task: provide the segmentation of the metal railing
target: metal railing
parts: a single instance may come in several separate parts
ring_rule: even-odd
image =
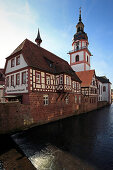
[[[88,48],[87,46],[84,46],[70,51],[68,52],[70,53],[75,52],[79,50],[86,49],[88,50],[90,54],[91,54],[91,53]]]

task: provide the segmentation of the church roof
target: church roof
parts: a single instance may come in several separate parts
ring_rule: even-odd
[[[89,87],[91,85],[93,76],[94,76],[95,72],[95,70],[86,70],[88,71],[84,71],[76,72],[77,76],[80,78],[81,82],[82,80],[81,87]]]
[[[64,60],[52,53],[43,48],[38,46],[29,40],[27,39],[25,39],[13,52],[13,53],[6,59],[11,58],[20,53],[22,53],[25,60],[28,65],[28,66],[33,67],[40,70],[54,74],[57,74],[66,73],[66,74],[71,76],[73,80],[80,82],[82,82],[81,81],[71,67],[68,63],[68,62]]]
[[[83,32],[84,31],[80,31],[75,34],[74,35],[74,41],[78,40],[82,40],[83,39],[88,40],[88,38],[87,33]]]

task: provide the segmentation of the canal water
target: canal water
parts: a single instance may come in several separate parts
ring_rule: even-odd
[[[113,105],[106,107],[96,111],[94,111],[77,116],[75,116],[62,120],[55,122],[30,129],[21,133],[18,133],[12,136],[14,140],[22,150],[35,167],[39,170],[97,170],[95,169],[104,170],[113,170]]]

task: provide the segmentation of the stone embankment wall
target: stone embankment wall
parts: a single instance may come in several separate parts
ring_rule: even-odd
[[[22,104],[18,102],[0,103],[0,134],[12,132],[17,130],[21,130],[37,125],[43,124],[60,119],[74,115],[91,111],[104,106],[107,104],[105,102],[101,103],[90,104],[90,106],[88,103],[84,103],[79,105],[77,102],[75,105],[74,101],[74,97],[73,94],[69,94],[70,101],[66,105],[65,98],[63,95],[53,94],[49,94],[49,97],[51,102],[49,105],[45,106],[43,104],[43,95],[39,94],[37,95],[33,93],[31,93],[29,97],[30,103],[30,105],[28,105]],[[56,101],[57,99],[57,103]]]

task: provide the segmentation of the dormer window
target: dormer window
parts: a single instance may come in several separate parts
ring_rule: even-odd
[[[11,67],[14,67],[15,65],[15,59],[13,59],[15,58],[11,59]]]
[[[17,57],[16,58],[16,65],[20,65],[20,56],[19,56]]]

